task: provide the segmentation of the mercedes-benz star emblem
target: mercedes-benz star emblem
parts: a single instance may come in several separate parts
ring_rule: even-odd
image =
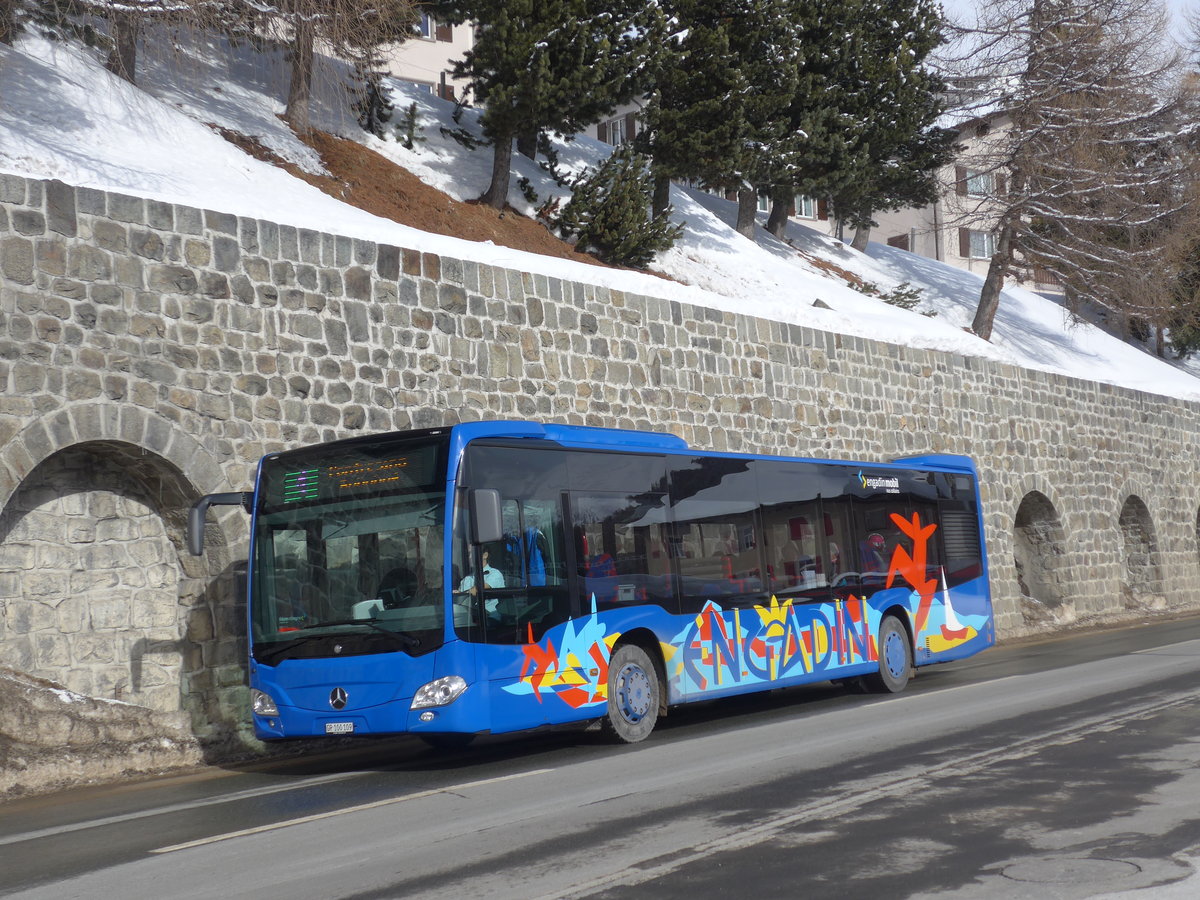
[[[336,710],[340,710],[344,709],[348,701],[348,694],[343,688],[337,687],[332,690],[329,697],[329,702],[331,707]]]

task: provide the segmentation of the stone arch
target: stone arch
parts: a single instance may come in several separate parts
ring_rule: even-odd
[[[220,706],[210,660],[237,661],[236,653],[214,652],[222,640],[215,622],[229,602],[220,554],[198,559],[186,554],[185,535],[187,509],[201,491],[225,489],[220,468],[197,441],[149,411],[113,405],[69,408],[25,427],[0,450],[0,524],[0,653],[9,665],[91,696],[132,702],[168,714],[190,713],[193,724],[211,720],[206,713]],[[216,546],[228,539],[219,522],[209,538]]]
[[[1144,501],[1136,494],[1129,494],[1123,504],[1118,517],[1118,528],[1121,539],[1122,577],[1121,591],[1125,605],[1131,608],[1148,607],[1156,608],[1163,605],[1163,578],[1157,536],[1149,510]]]
[[[1064,604],[1068,599],[1063,577],[1063,559],[1066,548],[1066,534],[1058,511],[1051,499],[1039,490],[1029,490],[1022,498],[1014,518],[1013,550],[1017,581],[1021,595],[1022,614],[1027,622],[1038,622],[1062,617]]]

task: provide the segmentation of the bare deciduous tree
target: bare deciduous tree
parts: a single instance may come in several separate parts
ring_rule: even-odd
[[[983,9],[977,22],[959,33],[966,51],[955,67],[959,85],[969,84],[978,110],[1006,123],[971,161],[972,169],[999,175],[1006,189],[975,211],[994,222],[995,246],[972,327],[980,337],[990,338],[1004,280],[1014,268],[1040,266],[1060,279],[1073,302],[1092,303],[1127,314],[1132,297],[1124,273],[1159,270],[1170,225],[1190,204],[1190,194],[1174,188],[1188,164],[1173,142],[1183,104],[1178,55],[1166,44],[1165,14],[1160,0],[996,0]]]
[[[417,16],[415,0],[276,0],[272,3],[253,0],[235,0],[225,6],[240,7],[244,18],[257,21],[260,28],[279,28],[290,46],[291,70],[285,117],[297,133],[306,134],[311,130],[310,115],[314,61],[318,47],[325,47],[332,55],[355,63],[381,46],[401,42],[412,35]]]
[[[0,0],[0,43],[12,45],[16,30],[16,0]]]

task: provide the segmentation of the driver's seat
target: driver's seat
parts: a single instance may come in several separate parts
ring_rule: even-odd
[[[384,609],[393,609],[413,604],[417,586],[417,578],[412,570],[403,566],[394,568],[387,572],[380,581],[377,591],[377,597],[382,601]]]

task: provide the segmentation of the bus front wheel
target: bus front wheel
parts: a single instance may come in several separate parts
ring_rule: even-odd
[[[653,729],[658,718],[660,701],[660,685],[657,670],[648,653],[636,644],[626,644],[618,647],[609,662],[607,712],[603,725],[607,735],[618,742],[635,743],[645,739]]]
[[[913,654],[911,642],[904,626],[896,616],[889,615],[882,620],[878,634],[879,672],[866,677],[866,683],[871,690],[881,693],[897,693],[904,690],[912,674],[913,662]]]

